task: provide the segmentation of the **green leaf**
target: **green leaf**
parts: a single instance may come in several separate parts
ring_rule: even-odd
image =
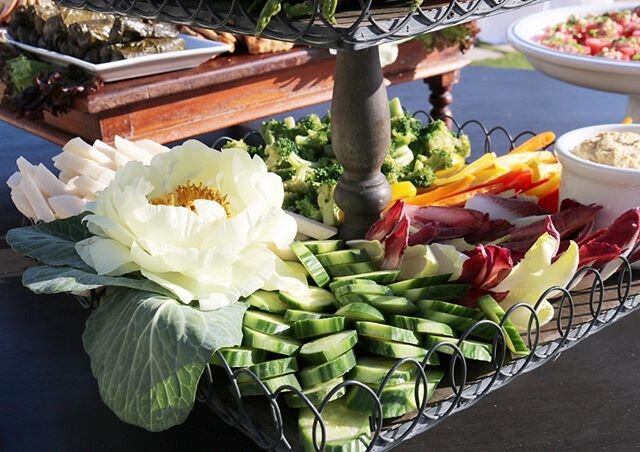
[[[64,220],[58,220],[48,223],[44,223],[8,230],[6,237],[7,243],[18,253],[49,265],[58,266],[68,266],[84,270],[91,269],[82,260],[75,250],[75,243],[92,235],[81,221],[85,214],[81,214]]]
[[[85,349],[90,356],[93,375],[97,378],[100,393],[104,401],[121,420],[144,428],[151,431],[160,431],[181,423],[186,419],[193,406],[197,385],[206,364],[217,348],[240,345],[242,338],[241,326],[246,304],[238,303],[213,311],[201,311],[170,298],[150,293],[119,288],[108,290],[99,307],[88,319],[83,339]]]
[[[50,294],[85,291],[105,286],[125,287],[149,292],[153,292],[171,297],[175,296],[170,291],[147,279],[142,278],[103,276],[90,271],[85,271],[70,267],[58,267],[46,265],[35,265],[30,267],[23,273],[22,282],[25,287],[38,294]]]

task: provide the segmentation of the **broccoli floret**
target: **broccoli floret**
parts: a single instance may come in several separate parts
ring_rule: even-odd
[[[322,217],[322,222],[331,226],[337,226],[340,222],[342,216],[342,212],[335,202],[334,194],[335,190],[335,184],[321,184],[318,190],[317,201]]]
[[[413,150],[424,155],[430,156],[433,151],[440,150],[450,153],[455,152],[458,139],[448,128],[443,120],[437,120],[430,123],[421,130],[416,145],[417,149]]]
[[[270,120],[262,123],[260,131],[260,134],[267,145],[275,143],[276,139],[281,138],[289,138],[290,132],[284,122],[273,119]]]
[[[274,171],[280,169],[285,169],[292,166],[289,162],[289,155],[297,155],[297,147],[294,141],[285,137],[276,137],[273,143],[268,144],[265,148],[265,153],[267,157],[265,163],[270,171]]]
[[[318,131],[322,130],[326,128],[326,126],[318,115],[314,114],[310,114],[300,119],[297,124],[297,128],[299,133],[303,134],[308,131]]]
[[[397,148],[389,150],[389,156],[395,160],[398,165],[403,166],[408,166],[413,162],[414,158],[414,154],[410,147],[406,145]]]
[[[469,157],[471,153],[471,146],[469,138],[466,134],[461,134],[458,140],[458,144],[456,147],[456,152],[465,159]]]
[[[398,116],[391,119],[391,133],[392,147],[398,147],[408,145],[417,140],[423,124],[418,119],[405,112],[402,116]]]
[[[295,212],[308,218],[318,221],[323,221],[323,214],[317,204],[308,196],[305,196],[295,202]]]
[[[452,154],[447,152],[443,150],[436,150],[431,153],[431,156],[427,158],[428,165],[435,171],[437,171],[449,168],[453,165]],[[419,157],[424,157],[423,155]]]
[[[383,163],[381,169],[381,171],[385,176],[389,183],[396,183],[402,179],[406,171],[406,166],[400,164],[389,155],[388,154]]]
[[[433,183],[436,178],[435,174],[433,170],[430,166],[426,164],[420,159],[416,159],[413,165],[412,170],[406,173],[400,180],[412,182],[414,186],[419,187],[429,187]]]
[[[304,196],[299,193],[286,191],[285,191],[283,203],[282,208],[291,212],[297,212],[296,203]]]
[[[334,159],[325,158],[318,162],[319,166],[314,169],[314,178],[315,182],[320,183],[335,184],[344,171],[343,167],[338,161]]]
[[[249,145],[241,139],[239,140],[235,140],[231,139],[233,140],[228,140],[222,147],[222,149],[241,149],[247,151],[249,151]]]
[[[389,101],[389,105],[390,115],[391,118],[399,117],[404,115],[404,110],[400,101],[398,97],[395,97]]]

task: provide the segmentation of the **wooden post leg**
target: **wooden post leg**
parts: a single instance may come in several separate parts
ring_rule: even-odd
[[[434,119],[443,119],[451,128],[451,120],[446,116],[451,117],[452,113],[449,107],[453,100],[451,92],[452,87],[459,81],[460,71],[457,70],[425,79],[424,81],[429,87],[431,91],[429,99],[432,106],[431,115]]]

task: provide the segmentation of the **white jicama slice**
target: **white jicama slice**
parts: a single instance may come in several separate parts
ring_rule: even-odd
[[[524,303],[533,307],[546,290],[555,286],[565,288],[574,276],[578,266],[579,258],[579,252],[577,244],[571,240],[569,247],[556,261],[552,263],[558,249],[558,241],[549,234],[542,234],[527,252],[522,260],[513,268],[509,274],[493,291],[498,292],[509,292],[507,296],[499,305],[506,311],[515,304]],[[530,311],[523,309],[517,309],[509,317],[520,331],[526,331],[528,326],[531,315]],[[554,307],[545,299],[537,311],[541,326],[553,319]]]
[[[68,171],[78,176],[83,175],[88,176],[94,179],[99,180],[107,175],[108,173],[111,180],[115,174],[113,170],[104,167],[93,161],[79,157],[72,153],[64,152],[52,158],[55,161],[54,166],[62,171]]]
[[[464,262],[470,257],[458,251],[455,246],[436,243],[428,245],[435,258],[438,263],[438,274],[451,274],[450,280],[453,281],[457,280],[460,276],[462,272]]]
[[[107,156],[93,148],[93,147],[80,138],[78,137],[66,143],[63,148],[63,152],[71,153],[81,158],[91,160],[102,166],[107,167],[113,163]]]
[[[93,145],[94,149],[103,154],[110,160],[109,168],[115,170],[127,163],[129,160],[120,153],[113,147],[107,144],[100,140],[96,140]]]
[[[400,273],[397,279],[402,280],[411,279],[423,276],[429,276],[438,273],[439,264],[433,253],[428,245],[413,245],[406,249],[400,264]]]
[[[301,215],[287,211],[286,213],[296,220],[298,233],[300,233],[317,240],[325,240],[337,235],[337,228],[323,224],[317,221],[309,219]]]
[[[24,194],[20,188],[12,189],[11,195],[10,195],[13,202],[17,209],[26,217],[36,222],[36,215],[27,198]]]
[[[45,198],[29,175],[25,175],[24,174],[19,186],[20,189],[24,194],[32,208],[35,215],[31,218],[35,221],[39,221],[50,222],[55,220],[55,216],[49,206]]]
[[[19,172],[25,175],[32,175],[34,172],[36,167],[29,162],[28,160],[23,157],[19,157],[16,161],[16,164],[18,168]]]
[[[116,149],[127,157],[131,160],[143,162],[146,165],[148,165],[153,155],[141,147],[126,139],[116,136],[114,141]]]
[[[53,210],[57,218],[60,219],[68,218],[72,216],[77,215],[83,211],[85,207],[85,201],[78,197],[73,195],[66,194],[50,197],[48,200],[49,204]]]
[[[161,144],[151,140],[147,139],[137,141],[133,143],[148,152],[154,156],[161,153],[168,152],[169,148]]]
[[[66,185],[62,182],[47,168],[42,164],[38,164],[32,177],[40,190],[44,196],[49,197],[69,193]]]
[[[95,199],[95,195],[99,192],[105,189],[108,185],[86,176],[77,176],[68,183],[73,187],[73,192],[81,197],[86,198],[91,200]]]
[[[75,177],[77,177],[77,174],[72,173],[68,171],[62,170],[61,170],[58,177],[60,181],[64,183],[64,184],[68,184],[70,180],[71,180]]]
[[[22,178],[22,176],[19,171],[16,171],[8,178],[6,182],[10,189],[15,189],[19,184]]]

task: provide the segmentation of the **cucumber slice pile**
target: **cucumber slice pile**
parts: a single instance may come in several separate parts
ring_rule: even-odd
[[[290,247],[300,262],[293,265],[302,266],[309,275],[311,287],[293,292],[271,292],[260,290],[245,299],[251,308],[244,314],[242,346],[220,349],[221,356],[232,368],[248,368],[272,393],[286,385],[296,389],[282,395],[287,405],[300,411],[299,425],[304,450],[313,450],[312,431],[313,416],[308,407],[328,403],[322,415],[327,433],[325,451],[364,452],[372,439],[369,424],[374,406],[371,398],[363,389],[355,386],[342,387],[327,399],[333,390],[347,379],[357,381],[378,392],[383,381],[387,378],[381,397],[384,418],[394,418],[416,411],[416,384],[418,369],[413,363],[403,363],[390,375],[391,368],[403,358],[413,358],[421,362],[433,347],[444,342],[430,358],[427,372],[428,386],[419,386],[419,397],[431,397],[444,373],[432,367],[440,365],[440,356],[451,355],[460,335],[486,317],[499,324],[505,313],[490,296],[479,300],[480,310],[455,304],[468,292],[468,285],[449,281],[451,274],[435,275],[396,282],[400,271],[379,269],[379,256],[372,260],[364,247],[346,248],[342,240],[318,240],[306,242],[296,242]],[[493,348],[490,342],[498,332],[490,325],[485,325],[473,332],[473,339],[467,339],[459,345],[463,355],[468,360],[491,361]],[[509,349],[515,355],[529,353],[528,348],[511,322],[506,321],[503,327]],[[244,396],[264,394],[254,379],[236,370],[238,385]],[[223,360],[215,355],[210,361],[220,366]]]

